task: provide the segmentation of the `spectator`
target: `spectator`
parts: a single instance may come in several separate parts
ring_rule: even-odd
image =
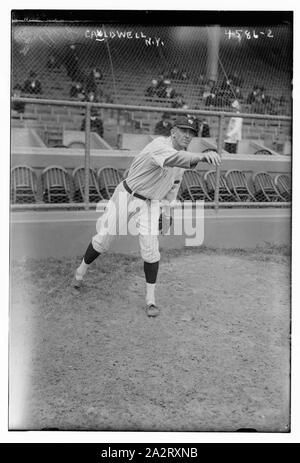
[[[242,101],[243,100],[243,96],[241,90],[241,89],[238,85],[234,90],[236,98],[238,101]]]
[[[95,132],[101,137],[103,137],[103,132],[104,132],[102,119],[99,117],[91,114],[90,121],[90,128],[91,132]],[[84,131],[85,129],[85,117],[82,122],[81,129],[79,130]]]
[[[242,138],[242,123],[243,121],[241,117],[234,116],[230,118],[226,134],[225,141],[225,150],[230,153],[233,154],[237,153],[238,143]],[[241,111],[241,104],[236,100],[231,104],[237,114]]]
[[[99,99],[95,92],[91,91],[87,93],[86,97],[86,101],[91,102],[97,103],[99,100]]]
[[[154,134],[168,137],[170,136],[170,131],[173,126],[172,121],[171,123],[171,118],[170,114],[166,113],[165,112],[162,116],[161,120],[157,123],[154,130]]]
[[[12,102],[11,108],[15,116],[23,114],[25,111],[25,103],[21,102]],[[20,84],[16,84],[13,89],[13,97],[21,97],[22,87]]]
[[[256,114],[264,114],[265,112],[265,104],[260,94],[258,95],[257,95],[255,100],[252,102],[251,107],[251,112],[255,113]]]
[[[29,76],[30,77],[26,80],[25,80],[23,88],[24,93],[31,94],[40,94],[42,93],[42,89],[41,82],[37,79],[37,75],[34,71],[30,71]]]
[[[168,80],[168,74],[164,69],[158,76],[158,86],[162,85],[167,78]]]
[[[176,65],[171,72],[170,74],[172,79],[176,80],[179,79],[179,71]]]
[[[176,95],[176,93],[174,89],[172,88],[171,83],[169,80],[165,80],[164,83],[165,83],[165,87],[163,92],[162,92],[160,97],[162,98],[173,99]]]
[[[206,84],[205,83],[202,95],[202,99],[205,103],[207,97],[211,95],[211,89],[210,85]]]
[[[99,67],[94,67],[90,72],[86,80],[85,87],[86,93],[93,92],[100,97],[102,93],[100,89],[100,83],[103,78],[103,76],[102,72]]]
[[[103,137],[103,133],[104,131],[103,126],[103,122],[99,114],[99,110],[97,108],[93,107],[91,109],[90,122],[90,126],[91,132],[95,132],[102,137]],[[89,92],[89,93],[86,98],[86,101],[93,102],[97,102],[97,98],[94,92]],[[84,118],[82,122],[81,129],[81,131],[84,131],[86,127],[86,119]]]
[[[201,124],[201,131],[200,136],[203,138],[210,137],[210,128],[208,122],[204,119]]]
[[[70,98],[72,98],[82,101],[85,99],[85,92],[83,86],[81,82],[74,82],[70,90]]]
[[[248,95],[247,100],[247,104],[251,104],[255,102],[257,99],[260,93],[260,89],[256,84],[253,88],[252,92]]]
[[[157,95],[158,85],[158,81],[155,79],[153,79],[150,86],[146,89],[145,94],[146,97],[153,97]]]
[[[173,108],[182,108],[186,106],[187,107],[182,94],[176,94],[174,101],[172,101],[171,106]]]
[[[67,49],[65,53],[64,60],[64,62],[68,76],[70,77],[72,81],[83,81],[84,76],[80,70],[79,62],[79,58],[78,51],[75,44],[71,44]]]
[[[216,106],[216,90],[212,89],[211,89],[210,93],[206,96],[205,101],[205,106],[208,107],[212,106]]]
[[[264,87],[261,87],[260,90],[261,101],[266,104],[270,102],[270,98],[266,93]]]
[[[215,86],[212,90],[212,94],[216,95],[215,96],[215,99],[213,99],[212,105],[221,108],[231,105],[233,93],[234,91],[233,86],[231,80],[227,79],[228,80],[223,80],[223,81],[220,86],[220,87]]]
[[[166,79],[163,73],[162,73],[158,76],[157,83],[157,96],[161,98],[164,98],[165,89],[166,87],[166,82],[165,84]]]

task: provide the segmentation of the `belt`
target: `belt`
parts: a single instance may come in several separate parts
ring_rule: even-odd
[[[129,186],[128,185],[125,179],[123,182],[123,185],[125,189],[126,189],[128,193],[134,196],[139,199],[146,201],[149,199],[137,193],[133,192]]]

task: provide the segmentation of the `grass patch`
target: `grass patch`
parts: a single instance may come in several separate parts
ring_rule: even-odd
[[[252,260],[282,262],[288,262],[291,254],[291,247],[287,245],[275,245],[271,243],[266,243],[262,246],[257,246],[254,248],[215,248],[203,246],[204,247],[192,247],[180,249],[166,250],[163,251],[163,256],[169,260],[173,258],[198,254],[213,255],[226,255],[236,257],[244,257]]]

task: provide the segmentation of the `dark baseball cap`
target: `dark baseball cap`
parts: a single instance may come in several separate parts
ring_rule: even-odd
[[[194,118],[185,116],[180,116],[176,118],[174,122],[173,127],[183,128],[187,128],[193,130],[196,134],[198,133],[197,122]]]

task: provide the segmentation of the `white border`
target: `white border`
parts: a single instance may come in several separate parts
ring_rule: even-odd
[[[300,432],[299,366],[300,362],[299,327],[299,289],[298,268],[299,244],[296,239],[300,233],[298,221],[298,196],[299,192],[296,180],[296,175],[299,171],[299,163],[297,150],[299,129],[298,120],[298,107],[299,103],[298,92],[299,75],[298,62],[294,62],[294,152],[293,169],[294,173],[293,234],[293,270],[292,279],[293,295],[292,368],[292,430],[291,434],[197,433],[161,433],[75,432],[7,432],[7,403],[8,389],[7,385],[8,351],[7,347],[8,339],[8,248],[9,232],[8,228],[9,220],[8,205],[9,175],[9,128],[10,64],[10,47],[4,46],[10,43],[10,9],[40,9],[41,3],[37,1],[27,1],[25,5],[21,0],[12,2],[5,2],[1,8],[2,18],[0,31],[2,48],[4,52],[2,56],[1,85],[1,151],[0,160],[1,236],[0,242],[1,250],[1,278],[0,343],[0,411],[0,442],[51,442],[84,442],[107,443],[121,442],[125,443],[148,442],[174,443],[178,442],[191,443],[214,443],[221,442],[232,443],[281,442],[286,443],[299,442]],[[229,1],[225,2],[210,0],[208,9],[195,0],[191,0],[187,6],[189,10],[224,10],[224,4],[227,10],[279,10],[294,11],[294,29],[295,39],[294,60],[299,52],[298,41],[298,29],[297,5],[296,0],[281,2],[255,0],[251,1],[251,8],[241,8],[241,1]],[[173,0],[164,0],[162,9],[162,2],[158,0],[140,3],[130,0],[126,1],[126,9],[145,10],[179,10],[186,6]],[[100,9],[99,1],[75,2],[74,0],[64,2],[53,0],[42,4],[44,9]],[[103,0],[101,4],[101,9],[124,9],[124,2]]]

